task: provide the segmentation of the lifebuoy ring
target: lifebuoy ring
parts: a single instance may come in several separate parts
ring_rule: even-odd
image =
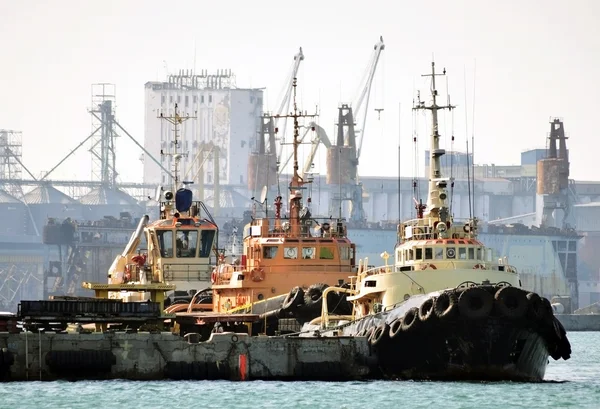
[[[422,271],[423,270],[430,268],[435,270],[438,268],[433,264],[428,263],[426,264],[422,267]]]
[[[214,284],[216,283],[217,279],[217,275],[216,268],[214,269],[213,270],[211,274],[211,283]]]
[[[478,264],[480,263],[476,264],[473,268],[474,269],[479,269],[486,270],[486,267],[482,264]]]
[[[251,271],[251,280],[255,282],[259,282],[264,280],[265,276],[264,270],[261,268],[256,268]]]
[[[469,233],[471,229],[469,225],[467,224],[463,227],[463,231],[466,233]]]

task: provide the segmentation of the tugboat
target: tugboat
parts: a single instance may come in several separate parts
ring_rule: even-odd
[[[167,301],[184,302],[186,308],[192,296],[199,290],[209,286],[212,268],[218,256],[218,227],[204,203],[200,201],[194,201],[192,191],[186,187],[190,182],[179,181],[179,162],[183,154],[179,152],[179,137],[178,126],[190,116],[180,116],[176,103],[173,116],[166,116],[161,113],[159,119],[168,121],[174,127],[173,152],[161,152],[161,155],[173,156],[173,188],[165,190],[161,186],[157,189],[155,200],[160,207],[160,216],[158,220],[150,222],[147,215],[142,218],[124,251],[116,257],[108,272],[109,285],[121,287],[121,292],[112,292],[110,297],[130,301],[140,301],[149,298],[146,292],[137,290],[136,286],[160,283],[176,289],[173,297]],[[138,249],[143,240],[147,246],[147,251],[143,252]]]
[[[430,169],[427,204],[417,203],[417,219],[402,222],[399,226],[394,265],[386,265],[389,255],[384,252],[385,266],[371,269],[363,268],[363,263],[359,263],[359,273],[352,281],[351,289],[329,289],[349,292],[348,301],[354,305],[352,321],[343,323],[338,319],[330,317],[325,304],[319,321],[304,326],[305,330],[314,329],[321,336],[349,335],[366,336],[377,352],[382,375],[389,378],[418,379],[542,381],[545,373],[548,357],[570,359],[571,348],[564,329],[554,315],[549,301],[535,293],[523,289],[516,269],[508,264],[506,258],[494,260],[490,249],[477,239],[477,218],[462,222],[453,219],[449,206],[448,187],[452,180],[442,175],[440,161],[445,152],[439,145],[438,111],[455,107],[438,105],[435,81],[437,74],[432,62],[431,81],[432,104],[428,105],[419,100],[414,109],[431,111],[432,121]]]
[[[289,185],[288,215],[283,212],[283,197],[279,194],[274,201],[274,219],[269,219],[265,210],[265,217],[254,218],[243,230],[243,251],[239,263],[227,263],[222,256],[211,274],[213,313],[223,314],[250,313],[266,315],[273,318],[296,317],[300,321],[320,315],[323,291],[329,286],[349,286],[349,277],[355,275],[355,245],[348,239],[345,220],[341,219],[318,220],[312,217],[309,208],[303,205],[303,191],[307,182],[299,174],[298,154],[299,140],[299,119],[314,116],[300,113],[297,106],[296,97],[297,80],[293,80],[293,111],[288,115],[274,117],[279,118],[288,117],[293,119],[293,172]],[[327,301],[331,305],[348,306],[343,295],[341,300],[336,293],[331,293]],[[276,322],[263,328],[268,333],[275,331],[278,327]],[[265,189],[261,202],[267,201]],[[342,312],[349,314],[351,309],[347,308]],[[259,326],[253,325],[255,333]]]

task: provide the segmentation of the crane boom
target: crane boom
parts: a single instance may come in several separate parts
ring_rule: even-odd
[[[368,68],[368,73],[367,78],[354,107],[354,114],[356,118],[360,118],[362,120],[358,129],[359,139],[357,148],[356,159],[360,158],[361,151],[364,138],[364,133],[368,111],[369,99],[373,81],[380,56],[385,47],[382,36],[380,36],[380,41],[375,44],[373,53]],[[359,112],[363,105],[364,101],[364,111]]]
[[[293,81],[297,76],[301,61],[305,60],[302,48],[301,46],[298,53],[294,55],[294,62],[290,74],[287,78],[286,83],[285,93],[277,111],[274,116],[285,115],[288,113],[292,97]],[[283,147],[283,139],[285,135],[285,130],[287,122],[287,118],[283,118],[283,129],[278,133],[280,141],[279,148],[277,154],[277,160],[281,162],[281,158]],[[277,117],[275,120],[275,125],[277,125]],[[279,168],[283,170],[283,167]]]
[[[325,130],[314,122],[309,123],[309,129],[314,129],[316,132],[316,136],[311,142],[312,146],[308,157],[305,162],[303,170],[303,176],[305,179],[307,175],[314,160],[317,151],[320,144],[324,144],[326,148],[330,148],[332,145],[329,139]]]

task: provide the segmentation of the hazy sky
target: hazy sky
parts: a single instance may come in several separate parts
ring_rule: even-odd
[[[473,85],[475,81],[475,130],[477,163],[518,164],[522,150],[545,146],[549,117],[563,117],[570,140],[571,177],[580,180],[600,180],[599,153],[596,118],[600,115],[598,65],[600,58],[600,2],[596,0],[559,0],[385,1],[184,1],[170,2],[145,0],[61,1],[0,0],[0,96],[0,128],[23,131],[23,160],[36,176],[52,167],[91,132],[90,108],[92,83],[109,82],[117,85],[117,120],[143,144],[144,82],[166,78],[166,68],[173,73],[182,67],[213,70],[230,67],[236,74],[238,87],[267,87],[266,109],[274,109],[298,46],[302,46],[306,57],[299,74],[302,108],[312,110],[317,103],[321,112],[319,122],[331,135],[338,102],[353,102],[374,44],[382,34],[386,45],[375,80],[359,174],[396,176],[400,106],[403,175],[412,177],[411,106],[415,87],[427,92],[428,86],[419,76],[429,70],[433,54],[439,67],[447,67],[452,102],[458,105],[453,121],[457,148],[464,151],[465,121],[472,136]],[[141,152],[124,136],[118,143],[118,168],[123,181],[142,182]],[[88,145],[56,172],[54,178],[88,179],[92,172]],[[425,149],[426,133],[421,126],[419,150]],[[450,135],[451,119],[447,117],[441,132]],[[385,108],[378,120],[374,108]],[[469,99],[465,111],[465,88]],[[324,172],[323,164],[315,170]]]

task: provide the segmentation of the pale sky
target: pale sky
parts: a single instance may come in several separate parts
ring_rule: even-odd
[[[545,146],[550,117],[563,117],[569,140],[572,179],[600,181],[600,167],[595,166],[600,151],[597,130],[600,47],[600,0],[559,0],[354,1],[185,1],[170,2],[149,0],[55,1],[0,0],[0,128],[23,131],[23,161],[36,176],[52,167],[91,132],[90,104],[92,83],[109,82],[117,85],[117,120],[143,144],[144,82],[166,79],[166,70],[195,69],[231,68],[237,76],[237,87],[267,87],[265,109],[274,109],[298,48],[302,45],[305,56],[299,75],[302,108],[311,111],[317,103],[321,113],[319,123],[332,135],[337,105],[354,100],[374,45],[382,34],[386,45],[374,83],[359,173],[365,175],[397,176],[398,112],[401,103],[402,176],[413,176],[411,108],[414,89],[429,90],[420,75],[429,71],[433,54],[439,68],[447,67],[452,102],[458,106],[453,120],[457,149],[464,150],[466,121],[470,140],[473,120],[473,90],[475,86],[474,122],[476,163],[518,164],[523,150]],[[141,152],[124,136],[118,143],[117,165],[121,181],[142,182]],[[89,180],[91,165],[88,145],[54,173],[54,178]],[[419,130],[420,151],[426,147],[425,129]],[[441,131],[449,137],[452,122],[448,118]],[[385,108],[379,121],[374,108]],[[469,98],[465,111],[465,87]],[[315,169],[324,173],[324,164]]]

